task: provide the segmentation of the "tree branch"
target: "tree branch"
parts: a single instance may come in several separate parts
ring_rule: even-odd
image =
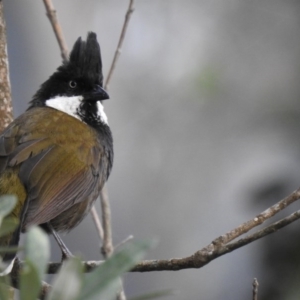
[[[134,0],[130,0],[127,12],[126,13],[124,22],[119,40],[112,63],[110,69],[106,78],[106,81],[104,87],[107,91],[109,88],[109,84],[115,68],[116,64],[121,53],[121,50],[125,36],[130,19],[132,14],[134,10]]]
[[[299,199],[300,195],[300,189],[298,189],[288,196],[274,205],[264,211],[251,220],[244,223],[227,233],[223,235],[214,241],[215,244],[222,243],[227,243],[231,241],[241,235],[249,231],[255,227],[261,224],[273,216],[286,207]]]
[[[52,0],[43,0],[44,2],[48,17],[52,26],[53,30],[58,42],[61,51],[61,55],[64,61],[67,61],[68,59],[69,54],[68,49],[63,33],[62,29],[58,21],[57,14],[56,16],[56,11],[52,2]],[[100,240],[103,240],[103,231],[99,217],[95,207],[93,206],[92,205],[91,211],[91,215],[98,233]]]
[[[208,245],[190,256],[183,258],[174,258],[166,260],[145,260],[138,263],[135,267],[131,269],[131,272],[169,271],[176,271],[184,269],[201,268],[213,260],[221,256],[231,252],[270,234],[273,233],[299,219],[300,217],[300,210],[299,210],[280,220],[252,234],[231,243],[228,243],[233,240],[233,232],[237,237],[244,234],[254,227],[269,219],[277,213],[287,207],[287,206],[300,199],[300,190],[298,189],[290,195],[269,208],[252,219],[246,222],[227,233],[215,239]],[[100,265],[104,261],[86,261],[88,262],[83,262],[86,272],[90,272]],[[48,268],[48,274],[53,274],[57,273],[62,263],[49,263]],[[43,283],[43,292],[47,293],[50,288],[49,284]],[[13,274],[18,273],[22,264],[15,266]],[[16,280],[17,276],[14,275],[13,282],[13,286],[17,288],[18,284]],[[224,240],[230,241],[228,242],[223,242]]]
[[[258,288],[259,284],[257,279],[255,278],[254,278],[252,286],[253,286],[253,292],[252,299],[254,300],[258,300]]]
[[[23,262],[22,264],[16,257],[12,271],[10,274],[11,283],[14,288],[19,289],[19,283],[20,273],[23,266]],[[47,283],[43,281],[42,280],[41,286],[41,290],[40,292],[39,299],[44,300],[45,300],[49,292],[50,292],[51,287],[52,286]]]
[[[246,245],[275,232],[284,227],[294,222],[300,218],[300,210],[299,210],[280,220],[252,234],[238,240],[230,243],[233,239],[234,234],[237,237],[247,233],[252,228],[260,224],[269,219],[292,203],[300,199],[300,188],[288,196],[247,222],[246,222],[227,233],[215,239],[208,245],[187,257],[181,258],[174,258],[166,260],[144,260],[135,265],[130,272],[172,271],[176,271],[184,269],[196,269],[201,268],[213,260],[221,256],[231,252]],[[102,261],[86,261],[88,262],[83,262],[86,272],[90,272],[102,263]],[[50,263],[48,266],[48,274],[56,273],[60,266],[60,263]]]
[[[44,2],[47,13],[46,14],[48,17],[52,26],[54,32],[60,48],[61,54],[63,61],[67,61],[68,59],[68,48],[63,35],[62,29],[58,21],[57,15],[52,2],[51,0],[43,0]]]
[[[8,60],[7,51],[6,30],[6,26],[4,17],[3,12],[3,3],[4,2],[0,1],[0,59],[0,116],[0,131],[2,131],[12,122],[13,118],[12,114],[12,110],[11,91],[9,77]]]
[[[92,207],[91,212],[92,216],[100,238],[102,239],[103,243],[101,251],[105,259],[111,256],[114,250],[112,238],[111,223],[111,214],[109,200],[106,186],[105,184],[101,191],[100,196],[102,212],[102,221],[103,231],[100,222],[98,215],[94,206]],[[61,26],[59,25],[55,10],[51,0],[43,0],[47,11],[47,16],[48,16],[52,26],[61,50],[61,55],[66,62],[68,59],[68,52],[66,43],[64,38],[62,32]],[[107,89],[118,59],[120,55],[121,49],[125,36],[125,35],[133,9],[134,0],[130,0],[129,5],[127,12],[125,16],[125,20],[123,26],[115,55],[105,83],[105,89]],[[117,300],[127,300],[121,283],[121,289],[117,296]]]
[[[104,234],[103,230],[98,213],[97,212],[95,206],[92,206],[91,210],[90,212],[93,220],[96,227],[99,238],[102,241],[104,238]]]
[[[111,213],[110,206],[107,189],[106,185],[103,186],[100,196],[101,202],[102,219],[103,229],[104,236],[103,234],[103,244],[101,250],[102,254],[105,259],[111,256],[114,250],[113,244],[112,241],[111,218]]]

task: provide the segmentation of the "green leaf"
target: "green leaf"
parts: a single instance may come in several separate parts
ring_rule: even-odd
[[[41,283],[39,275],[38,270],[34,264],[29,259],[25,259],[25,263],[20,275],[20,299],[23,300],[32,300],[37,299],[40,292],[41,287]]]
[[[38,273],[40,281],[42,281],[45,273],[50,256],[50,248],[49,239],[47,235],[40,227],[34,226],[29,229],[28,232],[26,241],[25,246],[25,256],[34,266]]]
[[[171,290],[161,290],[163,291],[158,291],[154,292],[139,296],[129,299],[132,300],[144,300],[155,299],[163,297],[172,295],[173,293],[173,291]]]
[[[32,227],[28,231],[27,238],[25,244],[25,262],[24,267],[21,273],[20,280],[20,294],[22,300],[32,300],[37,298],[40,292],[41,286],[41,282],[44,276],[49,258],[50,254],[50,247],[48,238],[46,234],[43,230],[36,226]]]
[[[79,300],[91,300],[106,299],[104,300],[114,299],[117,292],[117,288],[120,281],[119,277],[125,272],[131,268],[139,261],[140,261],[150,247],[153,243],[142,241],[144,242],[136,242],[125,245],[123,249],[117,253],[113,254],[110,258],[97,268],[91,273],[86,276],[81,294]]]
[[[47,300],[74,300],[78,299],[83,280],[83,268],[81,262],[78,258],[71,258],[63,263],[63,265],[60,271],[56,276],[50,293],[47,298]]]
[[[9,233],[13,232],[14,230],[18,225],[18,220],[14,218],[7,218],[5,219],[4,219],[2,224],[0,228],[0,237],[2,237],[8,234]]]
[[[17,203],[17,197],[13,195],[2,195],[4,196],[0,196],[0,225],[1,225],[3,218],[6,216],[13,210]]]
[[[9,299],[9,287],[7,285],[0,283],[0,299],[7,300]]]

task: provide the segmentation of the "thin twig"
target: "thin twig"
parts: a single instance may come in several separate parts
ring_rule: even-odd
[[[124,290],[123,282],[121,278],[120,281],[120,290],[117,295],[116,300],[126,300],[126,296]]]
[[[90,214],[91,212],[92,218],[93,220],[97,230],[97,232],[101,241],[103,241],[104,235],[102,226],[100,221],[99,216],[96,210],[95,206],[94,205],[91,209]]]
[[[300,198],[300,189],[298,189],[282,200],[277,203],[256,216],[252,219],[242,224],[236,228],[232,230],[221,236],[213,241],[216,245],[220,243],[225,244],[233,240],[239,236],[249,231],[255,227],[261,224],[282,210],[289,205],[296,201]]]
[[[103,243],[101,250],[104,258],[111,256],[114,250],[112,240],[111,223],[111,219],[110,206],[106,186],[105,184],[100,194],[102,213],[102,217],[103,231],[100,225],[100,221],[96,212],[95,209],[92,209],[92,217],[94,221],[100,237],[102,237]],[[54,7],[51,0],[44,0],[48,16],[51,23],[58,42],[61,50],[61,55],[66,62],[68,59],[68,52],[66,43],[62,33],[62,30],[59,24]],[[130,17],[133,11],[134,0],[130,0],[129,7],[126,14],[124,24],[122,29],[121,34],[112,64],[107,77],[105,85],[105,89],[107,89],[118,59],[124,39]],[[118,300],[127,300],[122,287],[121,290],[118,294],[117,297]]]
[[[114,250],[112,240],[111,219],[111,213],[109,200],[106,186],[105,184],[100,194],[101,204],[102,217],[103,233],[104,233],[103,240],[103,244],[101,250],[102,254],[105,259],[111,256]]]
[[[62,29],[58,21],[57,14],[56,16],[56,11],[52,2],[52,0],[43,0],[44,2],[48,17],[52,26],[53,30],[58,42],[61,51],[61,55],[64,61],[67,61],[69,56],[68,49],[63,33]],[[102,230],[100,219],[95,208],[93,206],[91,210],[92,218],[93,220],[99,236],[102,241],[103,239],[103,228]]]
[[[132,240],[134,238],[133,235],[131,235],[129,236],[114,247],[115,250],[121,247],[125,244]]]
[[[47,15],[49,19],[56,37],[60,48],[61,54],[63,61],[67,61],[68,59],[68,48],[64,37],[62,29],[58,21],[56,11],[53,5],[52,0],[43,0],[46,8],[47,13],[45,14]]]
[[[222,243],[220,237],[216,239],[204,248],[187,257],[181,258],[174,258],[166,260],[144,260],[135,265],[131,270],[131,272],[140,272],[163,271],[176,271],[184,269],[197,269],[204,266],[213,260],[221,256],[231,252],[270,234],[271,234],[299,219],[300,219],[300,209],[286,217],[252,234],[231,243]],[[267,211],[274,211],[274,207],[278,207],[282,210],[293,202],[300,199],[299,189],[290,195],[271,207]],[[102,263],[102,261],[92,261],[88,262],[83,262],[86,272],[89,272]],[[50,263],[48,267],[48,274],[56,273],[61,263]],[[242,227],[242,225],[230,231],[234,233],[239,228],[239,235],[245,234],[248,230],[248,226]],[[275,214],[271,213],[266,218],[270,218]],[[243,224],[249,224],[252,221],[249,221]]]
[[[258,288],[259,284],[257,279],[255,278],[254,278],[252,286],[253,286],[253,295],[252,299],[254,300],[258,300]]]
[[[9,78],[8,58],[7,53],[6,29],[6,26],[3,11],[3,0],[0,3],[0,60],[0,132],[4,130],[13,120],[12,111],[11,90]]]
[[[223,255],[237,249],[242,247],[250,243],[266,236],[267,235],[271,234],[288,225],[296,221],[300,218],[300,210],[297,211],[265,228],[262,229],[254,233],[229,244],[225,245],[223,245],[220,249],[216,248],[216,252],[219,254]]]
[[[19,287],[19,285],[20,273],[23,266],[23,262],[22,264],[18,259],[15,259],[14,265],[11,273],[10,274],[11,283],[14,288],[18,289]],[[43,281],[41,283],[41,289],[39,297],[39,299],[43,300],[46,299],[47,296],[50,291],[51,287],[52,286]]]
[[[109,84],[118,60],[119,56],[120,56],[123,43],[127,29],[129,22],[131,16],[134,10],[134,0],[130,0],[127,12],[126,13],[125,18],[122,29],[118,44],[115,53],[110,69],[106,78],[106,79],[104,87],[107,91],[109,88]]]
[[[105,184],[100,195],[101,204],[102,212],[102,222],[104,234],[102,250],[103,258],[107,258],[112,255],[113,251],[114,251],[112,239],[111,222],[111,215],[107,189]],[[134,0],[130,0],[128,9],[126,13],[124,22],[119,40],[115,54],[105,82],[104,88],[107,90],[109,89],[109,84],[111,79],[119,57],[121,53],[121,50],[131,15],[133,11]],[[124,292],[122,280],[120,280],[121,288],[117,296],[117,300],[127,300]]]
[[[107,188],[105,184],[100,194],[100,198],[102,211],[102,222],[104,234],[102,250],[102,253],[105,258],[109,257],[114,251],[112,239],[111,226],[111,220],[110,206],[109,202]],[[105,82],[104,87],[107,91],[109,88],[109,84],[111,80],[116,64],[121,53],[121,50],[127,29],[129,22],[131,16],[134,10],[133,5],[134,7],[134,0],[129,0],[129,5],[126,13],[125,18],[123,25],[115,54]],[[121,281],[121,289],[117,296],[117,300],[127,300],[124,292],[122,280]]]

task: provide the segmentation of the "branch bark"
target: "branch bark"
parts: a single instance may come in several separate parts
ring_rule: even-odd
[[[182,258],[173,258],[165,260],[145,260],[138,263],[130,272],[170,271],[176,271],[191,268],[201,268],[213,260],[277,231],[282,228],[294,222],[300,218],[300,210],[299,210],[276,222],[247,236],[234,241],[254,228],[260,225],[284,209],[289,205],[300,199],[300,188],[288,196],[248,221],[215,239],[208,245],[189,256]],[[12,120],[12,110],[8,72],[8,60],[6,50],[6,44],[5,25],[3,15],[3,2],[0,0],[0,104],[0,126],[3,130]],[[105,258],[110,256],[114,250],[112,242],[110,212],[109,202],[104,190],[101,204],[103,213],[103,227],[104,227],[102,252]],[[50,0],[44,0],[47,12],[61,49],[62,57],[66,60],[68,51],[62,35],[62,32],[57,20],[56,13]],[[133,11],[133,6],[134,0],[130,0],[119,42],[115,54],[105,85],[107,89],[117,62],[121,49],[130,17]],[[16,263],[13,270],[11,277],[14,287],[18,287],[18,275],[23,263]],[[102,261],[88,261],[83,262],[87,273],[91,271],[102,263]],[[48,266],[48,274],[52,274],[57,273],[62,263],[50,263]],[[42,299],[46,295],[50,288],[47,283],[43,283]],[[257,285],[253,285],[253,293],[255,288],[257,297]],[[121,291],[119,300],[123,297]]]
[[[68,60],[68,49],[63,33],[62,29],[58,21],[58,19],[56,11],[51,0],[43,0],[45,5],[46,10],[46,14],[49,19],[58,42],[60,48],[61,54],[63,60],[66,61]]]
[[[14,288],[19,289],[19,276],[21,271],[22,265],[22,263],[17,259],[16,259],[11,273],[10,274],[11,283]],[[52,286],[47,283],[43,281],[41,284],[42,284],[41,290],[40,292],[39,299],[44,300],[45,300],[49,292],[50,292],[51,287]]]
[[[3,2],[0,0],[0,131],[2,131],[13,121],[13,117],[12,112],[13,112],[11,95],[11,89],[9,77],[9,66],[7,52],[6,26],[3,10]],[[18,288],[19,284],[19,279],[20,265],[17,260],[16,260],[12,271],[10,275],[11,281],[14,288]],[[47,293],[50,287],[51,286],[46,283],[42,281],[41,299],[45,299]]]
[[[11,93],[8,64],[7,48],[6,33],[6,28],[4,16],[3,11],[3,3],[4,2],[0,1],[0,132],[5,128],[12,122],[13,118],[12,112],[13,112],[12,108]]]
[[[288,196],[248,221],[244,223],[225,234],[215,239],[209,244],[191,255],[183,258],[173,258],[165,260],[144,260],[135,265],[129,272],[174,271],[186,269],[198,269],[203,267],[220,256],[224,255],[244,246],[268,235],[278,231],[280,229],[294,222],[300,218],[300,210],[299,210],[276,222],[247,236],[232,242],[232,240],[246,233],[251,229],[261,224],[272,217],[279,212],[286,208],[287,206],[300,199],[300,188]],[[86,261],[88,262],[83,262],[86,272],[90,272],[102,263],[102,261]],[[48,266],[48,274],[56,273],[60,266],[60,263],[50,263]]]
[[[258,300],[258,288],[259,284],[257,279],[255,278],[254,278],[252,286],[253,286],[253,290],[252,299],[254,300]]]
[[[107,91],[109,88],[109,84],[115,68],[116,64],[121,53],[121,51],[123,43],[127,29],[131,16],[134,10],[134,0],[130,0],[129,3],[129,4],[125,17],[124,23],[122,28],[121,33],[117,47],[110,69],[106,78],[106,81],[104,87]]]
[[[100,198],[102,211],[102,228],[98,215],[94,206],[92,207],[91,214],[98,232],[99,237],[103,242],[101,249],[102,254],[105,259],[111,256],[114,250],[112,238],[111,221],[111,213],[107,188],[105,184],[100,194]],[[50,21],[60,47],[62,57],[65,61],[68,60],[68,53],[67,46],[65,40],[63,36],[62,30],[57,18],[56,11],[52,3],[52,0],[43,0],[47,11],[47,15]],[[108,89],[108,85],[110,81],[118,59],[120,55],[122,46],[125,36],[126,32],[133,9],[134,0],[130,0],[128,9],[125,16],[125,20],[123,26],[115,55],[107,77],[105,85],[105,89]],[[126,300],[126,299],[121,280],[121,289],[117,296],[117,300]]]
[[[63,61],[67,61],[68,59],[69,53],[68,49],[67,44],[64,37],[63,32],[57,17],[56,11],[52,2],[52,0],[43,0],[46,10],[46,15],[47,15],[52,26],[53,30],[58,42],[63,60]],[[103,240],[104,235],[100,220],[97,212],[95,206],[92,206],[91,211],[91,215],[95,225],[100,240]]]

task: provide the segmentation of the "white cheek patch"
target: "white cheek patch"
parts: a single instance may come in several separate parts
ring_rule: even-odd
[[[50,99],[45,102],[48,107],[51,107],[61,111],[70,115],[80,120],[81,120],[79,116],[77,114],[77,109],[78,109],[83,98],[82,96],[76,96],[70,97],[62,96],[58,96]]]
[[[103,123],[107,124],[108,126],[108,120],[106,115],[104,111],[104,108],[100,101],[97,102],[98,110],[98,115]]]
[[[48,107],[51,107],[61,111],[70,115],[82,121],[82,120],[77,113],[77,109],[79,108],[81,103],[83,99],[83,96],[76,96],[70,97],[62,96],[58,96],[50,99],[45,102]],[[105,114],[103,106],[100,101],[97,101],[97,109],[98,107],[97,116],[100,118],[101,122],[102,122],[108,125],[108,120],[106,114]]]

